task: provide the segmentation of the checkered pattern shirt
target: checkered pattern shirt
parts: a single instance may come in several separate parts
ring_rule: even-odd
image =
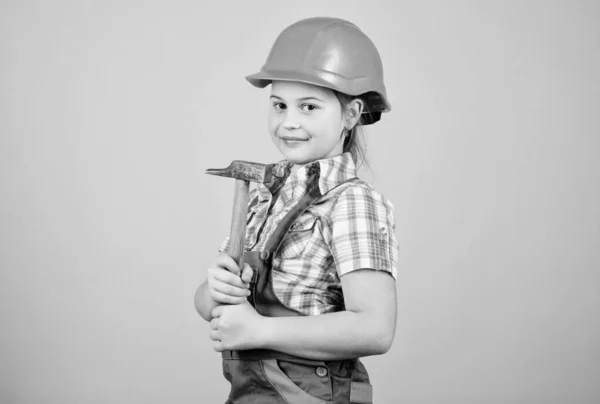
[[[333,158],[312,162],[291,173],[292,164],[286,161],[275,164],[273,181],[269,184],[260,184],[251,192],[250,201],[256,199],[249,209],[245,250],[250,251],[261,251],[269,238],[280,222],[305,194],[312,180],[317,182],[323,196],[310,206],[293,224],[273,258],[272,279],[274,293],[285,306],[307,315],[316,315],[345,309],[340,277],[355,270],[368,269],[389,272],[395,279],[397,275],[396,266],[398,247],[394,232],[395,223],[392,203],[366,183],[356,178],[355,164],[350,153],[345,153]],[[227,250],[229,237],[220,246],[220,251]],[[278,190],[280,195],[270,209],[273,196]]]

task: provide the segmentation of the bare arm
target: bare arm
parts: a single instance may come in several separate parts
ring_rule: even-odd
[[[219,307],[212,312],[215,317],[211,323],[211,337],[215,342],[215,350],[236,349],[267,348],[310,359],[325,360],[332,360],[382,354],[389,350],[394,337],[396,321],[396,292],[395,281],[389,273],[364,269],[348,273],[341,278],[346,307],[345,311],[315,316],[281,317],[261,317],[248,305],[240,305],[231,311],[227,308]],[[228,316],[235,311],[242,317],[254,317],[246,320],[247,327],[231,327],[236,319]]]

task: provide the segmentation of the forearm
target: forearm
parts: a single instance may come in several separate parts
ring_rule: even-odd
[[[212,300],[209,295],[208,290],[207,283],[206,281],[195,291],[194,301],[195,307],[197,311],[204,320],[209,321],[212,319],[211,313],[213,309],[217,306],[217,303]]]
[[[260,348],[270,349],[309,359],[324,360],[334,360],[382,354],[388,351],[393,339],[395,324],[387,324],[367,313],[362,312],[342,311],[315,316],[281,317],[265,317],[263,330],[258,337]]]

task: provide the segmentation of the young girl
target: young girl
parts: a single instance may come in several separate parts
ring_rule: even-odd
[[[232,386],[227,403],[372,403],[372,393],[367,372],[358,357],[387,353],[394,337],[396,318],[395,268],[398,248],[394,233],[393,207],[388,200],[356,176],[356,165],[364,156],[357,137],[360,125],[374,124],[390,108],[384,86],[381,59],[371,40],[351,22],[333,18],[309,18],[289,26],[277,38],[261,71],[246,78],[252,85],[262,88],[271,84],[269,130],[273,141],[285,159],[274,165],[272,181],[253,190],[249,208],[244,267],[240,269],[233,259],[221,252],[208,270],[208,279],[198,289],[195,300],[197,310],[210,324],[214,349],[222,353],[224,374]],[[220,248],[226,251],[227,239]]]

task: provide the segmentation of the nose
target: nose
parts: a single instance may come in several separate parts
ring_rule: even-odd
[[[282,126],[286,129],[288,130],[299,129],[301,126],[299,116],[293,111],[294,110],[290,108],[286,110],[285,116],[283,120]]]

